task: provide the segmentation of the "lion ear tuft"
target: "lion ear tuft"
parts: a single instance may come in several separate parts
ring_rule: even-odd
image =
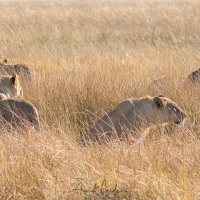
[[[157,96],[159,97],[165,97],[165,96],[161,94],[159,95]]]
[[[163,105],[165,105],[163,100],[159,97],[155,97],[154,96],[153,101],[157,108],[161,108],[165,106]]]
[[[7,59],[4,59],[3,62],[6,63],[7,63]]]
[[[15,75],[11,77],[11,81],[13,85],[16,85],[19,81],[19,76],[20,75],[16,74]]]

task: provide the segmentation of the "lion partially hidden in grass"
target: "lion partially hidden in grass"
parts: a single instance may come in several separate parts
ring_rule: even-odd
[[[6,59],[4,59],[3,63],[0,63],[0,74],[3,75],[11,75],[18,74],[23,78],[21,79],[25,78],[26,81],[30,81],[32,79],[31,74],[29,69],[26,65],[22,64],[8,64]]]
[[[96,124],[92,127],[90,131],[90,135],[92,140],[98,141],[102,139],[108,139],[112,136],[116,135],[119,138],[123,138],[124,135],[127,139],[128,134],[132,136],[136,139],[141,135],[138,133],[152,126],[152,125],[156,125],[166,123],[183,124],[186,118],[186,114],[178,107],[176,103],[167,98],[161,95],[154,97],[149,96],[137,99],[132,98],[125,100],[118,105],[114,110],[108,113],[96,122]]]
[[[37,110],[34,105],[27,101],[22,99],[5,99],[5,96],[0,95],[3,97],[3,100],[0,100],[0,124],[4,126],[0,126],[4,128],[4,127],[12,130],[18,130],[20,129],[27,130],[31,127],[34,127],[38,132],[39,130],[39,121],[38,114]]]
[[[38,131],[39,131],[39,123],[38,114],[37,110],[34,105],[27,101],[22,99],[17,99],[17,96],[18,97],[22,97],[23,95],[23,91],[20,84],[19,80],[19,76],[20,75],[16,74],[13,76],[1,76],[0,79],[0,124],[1,124],[0,128],[4,128],[5,127],[11,129],[26,129],[32,126]],[[16,99],[12,99],[12,98],[16,98]]]

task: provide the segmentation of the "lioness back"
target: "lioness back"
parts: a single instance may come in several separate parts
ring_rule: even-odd
[[[90,135],[93,140],[97,140],[102,137],[107,137],[109,138],[114,135],[112,134],[116,132],[118,137],[121,138],[123,132],[127,137],[127,134],[133,134],[140,130],[145,129],[153,125],[167,123],[173,123],[178,124],[184,122],[186,115],[177,105],[178,104],[161,95],[157,97],[144,97],[137,99],[131,98],[126,100],[122,102],[112,111],[103,116],[102,118],[97,121],[90,131]]]
[[[15,129],[22,128],[27,128],[28,126],[32,126],[37,130],[39,130],[39,121],[38,114],[37,110],[34,105],[27,101],[22,99],[6,99],[1,101],[0,102],[0,111],[1,117],[3,120],[3,124],[6,125],[10,126]]]

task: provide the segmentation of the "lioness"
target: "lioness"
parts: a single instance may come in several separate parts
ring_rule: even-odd
[[[20,74],[21,76],[26,78],[26,80],[31,80],[31,74],[29,69],[26,65],[22,64],[7,64],[7,60],[5,58],[3,62],[4,63],[0,63],[0,74],[3,75],[7,75]]]
[[[132,98],[125,100],[118,105],[114,110],[108,113],[99,120],[96,123],[90,130],[90,135],[93,140],[98,140],[105,137],[110,138],[113,134],[114,131],[120,139],[122,137],[122,133],[125,133],[126,138],[130,132],[133,136],[137,137],[137,133],[143,129],[147,129],[147,128],[157,124],[170,123],[180,124],[184,122],[186,118],[186,114],[178,107],[176,103],[167,98],[162,95],[158,95],[160,96],[152,97],[148,96],[137,99]]]
[[[7,127],[16,129],[23,128],[21,129],[26,129],[30,126],[33,126],[38,132],[39,130],[39,123],[38,114],[37,110],[34,105],[27,101],[22,99],[5,99],[0,101],[0,118],[1,124],[6,126]]]
[[[20,84],[19,77],[20,76],[16,74],[13,76],[1,76],[0,79],[0,93],[4,94],[7,98],[12,98],[19,97],[19,98],[23,96],[23,92],[22,88]]]

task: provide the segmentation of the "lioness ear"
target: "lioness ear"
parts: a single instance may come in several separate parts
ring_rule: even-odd
[[[19,76],[20,75],[16,74],[12,77],[11,76],[11,80],[12,84],[16,85],[19,81]]]
[[[165,96],[161,94],[157,97],[165,97]]]
[[[156,108],[160,108],[164,106],[164,101],[159,97],[154,97],[153,100],[154,104],[158,107]]]
[[[4,59],[3,62],[6,63],[7,63],[7,59]]]

